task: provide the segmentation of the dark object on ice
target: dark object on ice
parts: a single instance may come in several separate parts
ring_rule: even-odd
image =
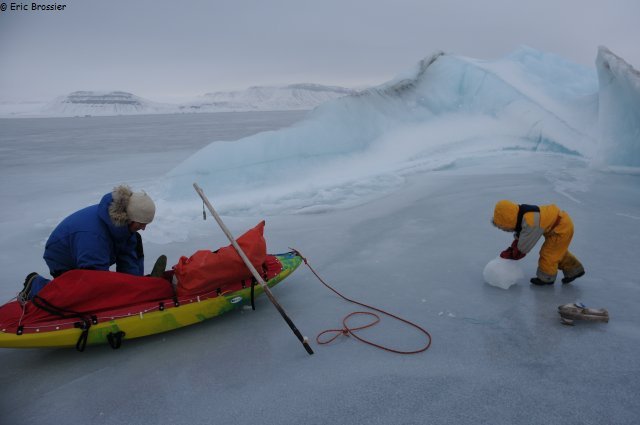
[[[275,307],[303,346],[309,355],[315,354],[308,343],[307,337],[303,336],[275,298],[271,292],[267,284],[257,271],[245,253],[221,219],[211,204],[201,188],[194,182],[193,187],[201,198],[220,227],[228,238],[232,245],[255,279],[259,283],[265,294]],[[260,225],[264,226],[264,220]]]
[[[569,303],[558,307],[558,311],[561,317],[562,324],[573,325],[575,320],[598,321],[608,323],[609,319],[609,314],[607,310],[602,308],[588,308],[581,303]]]
[[[565,284],[571,283],[574,280],[584,275],[585,273],[584,269],[583,271],[576,275],[571,277],[565,277],[562,279],[562,283]]]
[[[537,277],[533,278],[531,278],[530,281],[532,284],[540,286],[553,285],[555,281],[549,281],[551,282],[544,281],[540,279]]]

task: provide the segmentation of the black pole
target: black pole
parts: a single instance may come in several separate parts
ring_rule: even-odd
[[[273,295],[268,286],[249,260],[228,229],[212,206],[201,188],[196,183],[192,183],[195,189],[212,215],[219,225],[245,264],[256,280],[258,282],[269,299],[279,312],[298,339],[303,345],[308,354],[312,355],[314,353],[309,344],[307,338],[303,336],[278,302]]]

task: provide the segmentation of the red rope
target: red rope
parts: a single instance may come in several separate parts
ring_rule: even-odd
[[[297,250],[290,248],[301,257],[305,264],[322,284],[340,297],[347,301],[375,311],[400,321],[417,329],[427,337],[428,342],[422,348],[412,351],[403,351],[377,344],[358,336],[354,331],[365,329],[373,326],[380,322],[380,316],[374,313],[361,311],[353,312],[344,317],[342,323],[344,328],[340,329],[329,329],[322,332],[316,337],[316,342],[322,345],[331,343],[337,338],[342,335],[351,336],[364,343],[386,351],[401,354],[417,354],[425,351],[431,346],[432,340],[431,334],[426,330],[414,323],[383,310],[351,299],[345,296],[332,287],[323,280],[308,262],[306,258]],[[356,327],[350,327],[347,323],[349,319],[358,315],[364,315],[373,317],[373,322]],[[322,335],[336,333],[330,338],[325,340],[321,340]]]

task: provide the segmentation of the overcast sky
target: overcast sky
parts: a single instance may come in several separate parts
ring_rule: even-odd
[[[482,59],[494,59],[507,54],[522,44],[558,54],[584,65],[593,66],[598,46],[605,45],[636,68],[640,68],[640,0],[538,0],[532,1],[502,0],[313,0],[175,0],[89,0],[73,1],[57,0],[58,5],[66,4],[65,10],[56,12],[10,11],[0,12],[0,100],[46,100],[78,90],[124,90],[152,100],[172,100],[222,90],[241,89],[254,85],[276,85],[306,82],[354,87],[381,83],[404,71],[437,50]]]

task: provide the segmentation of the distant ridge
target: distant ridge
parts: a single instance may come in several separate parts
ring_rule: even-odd
[[[159,103],[122,91],[76,91],[45,104],[40,103],[30,106],[26,104],[2,104],[0,108],[0,116],[9,117],[70,117],[159,114],[219,112],[310,110],[327,101],[357,93],[357,91],[343,87],[304,83],[284,86],[254,86],[245,90],[233,91],[224,91],[208,93],[192,101],[179,104]]]
[[[294,90],[302,90],[324,92],[333,92],[346,95],[352,94],[356,92],[356,90],[351,89],[338,86],[330,86],[317,84],[307,83],[300,83],[298,84],[294,84],[283,86],[253,86],[243,91],[247,91],[259,89],[274,89],[285,90],[289,89]],[[221,93],[238,93],[242,91],[235,91],[231,92],[227,91],[228,92],[220,92],[208,93],[204,96],[209,96]]]
[[[180,106],[182,111],[266,111],[289,110],[307,110],[312,109],[327,101],[357,93],[357,91],[342,87],[313,84],[294,84],[285,86],[254,86],[245,90],[208,93],[197,101]]]
[[[104,92],[92,91],[77,91],[56,99],[43,108],[39,115],[52,116],[100,116],[167,113],[172,110],[172,106],[170,105],[153,102],[130,93],[121,91]]]
[[[132,105],[136,107],[142,107],[141,99],[130,93],[118,91],[105,93],[101,93],[86,91],[78,91],[70,94],[62,101],[63,103],[76,104],[101,105],[113,104]]]

